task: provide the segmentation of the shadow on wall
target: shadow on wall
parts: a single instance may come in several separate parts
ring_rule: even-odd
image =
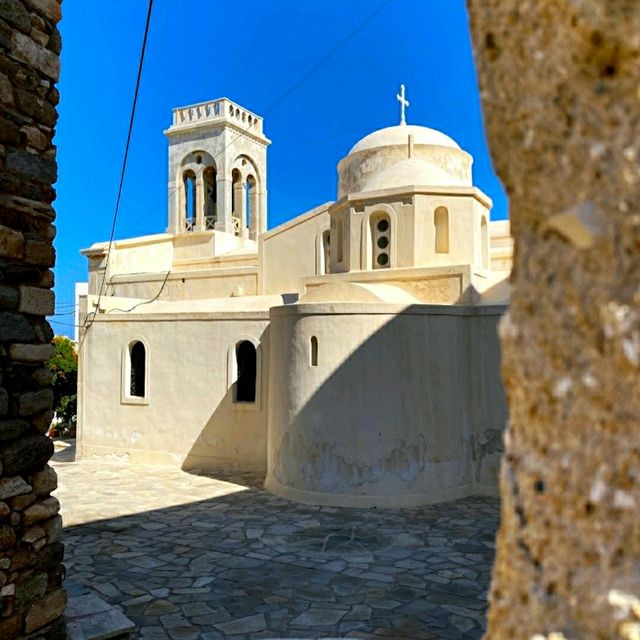
[[[357,314],[346,305],[331,305],[298,305],[273,309],[269,328],[262,334],[258,405],[236,404],[230,387],[181,465],[193,473],[236,472],[243,482],[242,475],[268,472],[268,488],[296,499],[314,501],[323,496],[421,496],[429,494],[439,501],[477,492],[496,492],[502,433],[507,414],[500,374],[497,322],[505,307],[479,308],[417,305],[398,312],[380,311],[380,305],[359,305]]]
[[[255,484],[255,476],[263,478],[266,472],[267,460],[267,371],[269,363],[269,328],[263,331],[257,342],[256,359],[257,370],[255,394],[255,402],[237,401],[237,371],[229,357],[224,364],[229,370],[227,375],[228,387],[221,401],[207,421],[182,463],[181,469],[192,473],[205,475],[222,473],[232,481],[244,484],[248,482]],[[246,336],[239,336],[238,344],[246,343]]]

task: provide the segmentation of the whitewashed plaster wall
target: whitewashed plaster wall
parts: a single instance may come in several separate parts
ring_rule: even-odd
[[[268,365],[267,312],[214,314],[113,316],[98,317],[87,334],[80,363],[78,452],[81,458],[106,456],[132,462],[178,465],[183,468],[228,469],[236,468],[264,472],[266,465],[266,390],[264,382]],[[229,382],[228,357],[230,349],[241,339],[250,339],[260,344],[260,352],[258,401],[255,405],[234,403]],[[135,339],[141,339],[147,347],[148,398],[146,403],[127,404],[121,399],[123,357],[128,344]]]
[[[350,506],[410,506],[468,495],[491,485],[492,467],[486,462],[478,473],[473,451],[479,451],[474,429],[502,429],[504,420],[500,409],[487,409],[489,405],[504,407],[504,399],[496,385],[484,384],[471,405],[471,388],[479,375],[483,380],[499,376],[497,348],[487,347],[474,364],[473,379],[469,363],[471,357],[470,326],[482,316],[481,338],[494,331],[504,307],[477,309],[454,307],[443,307],[324,303],[279,307],[271,310],[270,341],[273,356],[270,360],[268,469],[266,487],[278,495],[306,502]],[[318,339],[318,365],[311,365],[311,336]],[[483,418],[477,425],[471,414],[475,409]]]

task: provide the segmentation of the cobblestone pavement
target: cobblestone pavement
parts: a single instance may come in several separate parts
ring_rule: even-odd
[[[138,627],[137,637],[146,640],[241,640],[259,638],[393,638],[465,640],[482,637],[488,584],[498,518],[498,499],[471,498],[426,508],[399,510],[351,509],[306,506],[279,499],[258,488],[254,479],[244,477],[242,485],[164,468],[126,465],[109,462],[57,462],[53,462],[61,479],[57,495],[62,504],[65,521],[66,564],[71,592],[81,593],[90,588],[110,603],[119,606]]]

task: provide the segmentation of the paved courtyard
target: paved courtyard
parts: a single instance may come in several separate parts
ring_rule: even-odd
[[[306,506],[279,499],[261,490],[255,478],[214,479],[159,467],[144,467],[108,462],[74,462],[69,450],[55,454],[54,464],[60,477],[57,496],[62,502],[65,527],[67,578],[72,593],[84,593],[88,588],[122,610],[138,627],[137,637],[146,640],[241,640],[259,638],[395,638],[464,640],[481,638],[484,626],[486,597],[498,518],[498,499],[484,498],[465,499],[433,507],[401,510],[350,509]]]

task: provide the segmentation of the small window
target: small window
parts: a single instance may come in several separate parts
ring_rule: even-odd
[[[129,393],[131,397],[145,398],[146,370],[146,351],[143,343],[139,341],[132,343],[129,349],[130,367],[130,376]]]
[[[384,213],[378,213],[371,217],[370,227],[371,243],[371,252],[372,262],[371,267],[374,269],[382,269],[390,267],[391,224],[388,214]]]
[[[437,207],[434,213],[435,241],[435,253],[449,253],[449,215],[446,207]]]
[[[312,336],[310,342],[310,358],[311,366],[318,366],[318,340],[316,336]]]
[[[251,341],[245,340],[236,345],[236,363],[237,369],[236,392],[235,396],[236,402],[240,402],[255,403],[256,399],[257,357],[256,348]]]

